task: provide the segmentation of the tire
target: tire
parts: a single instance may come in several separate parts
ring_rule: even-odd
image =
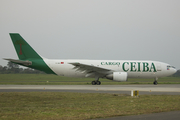
[[[92,81],[92,85],[96,85],[96,82],[94,81]]]
[[[101,82],[99,81],[97,81],[97,85],[101,85]]]
[[[159,83],[156,81],[154,81],[153,84],[156,85]]]

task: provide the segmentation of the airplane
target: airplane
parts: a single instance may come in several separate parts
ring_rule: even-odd
[[[90,60],[68,59],[48,59],[41,56],[23,39],[19,33],[9,33],[19,59],[4,59],[16,64],[17,64],[34,69],[38,70],[43,71],[48,74],[53,74],[61,76],[74,77],[79,77],[83,78],[84,77],[94,78],[96,79],[91,82],[93,86],[94,85],[99,85],[102,83],[98,80],[101,78],[104,78],[115,81],[122,82],[127,81],[128,78],[154,78],[154,80],[153,84],[156,85],[158,84],[157,80],[159,79],[157,78],[169,76],[173,74],[177,71],[174,67],[166,63],[156,61],[142,60]]]

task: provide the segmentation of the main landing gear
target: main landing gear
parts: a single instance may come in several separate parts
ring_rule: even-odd
[[[155,85],[159,84],[158,83],[157,80],[159,79],[156,77],[153,83]]]
[[[92,81],[92,83],[91,81],[92,85],[97,85],[95,84],[99,85],[102,83],[99,81]]]
[[[96,77],[96,80],[91,82],[93,86],[94,85],[100,85],[102,83],[99,81],[99,77]]]

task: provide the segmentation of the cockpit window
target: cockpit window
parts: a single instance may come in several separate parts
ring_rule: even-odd
[[[175,69],[175,67],[173,66],[171,67]]]
[[[175,67],[173,66],[168,65],[167,68],[168,71],[169,69],[170,68],[174,68],[175,70]]]

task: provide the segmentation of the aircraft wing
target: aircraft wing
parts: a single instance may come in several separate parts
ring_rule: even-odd
[[[104,68],[97,66],[86,64],[80,63],[76,62],[78,63],[68,63],[71,64],[75,67],[72,69],[77,69],[75,70],[83,73],[86,73],[85,77],[94,76],[103,77],[109,74],[113,73],[113,70],[105,68]]]
[[[12,59],[8,59],[4,58],[4,60],[7,60],[14,63],[21,64],[27,66],[32,65],[32,62],[30,61],[25,61]]]

